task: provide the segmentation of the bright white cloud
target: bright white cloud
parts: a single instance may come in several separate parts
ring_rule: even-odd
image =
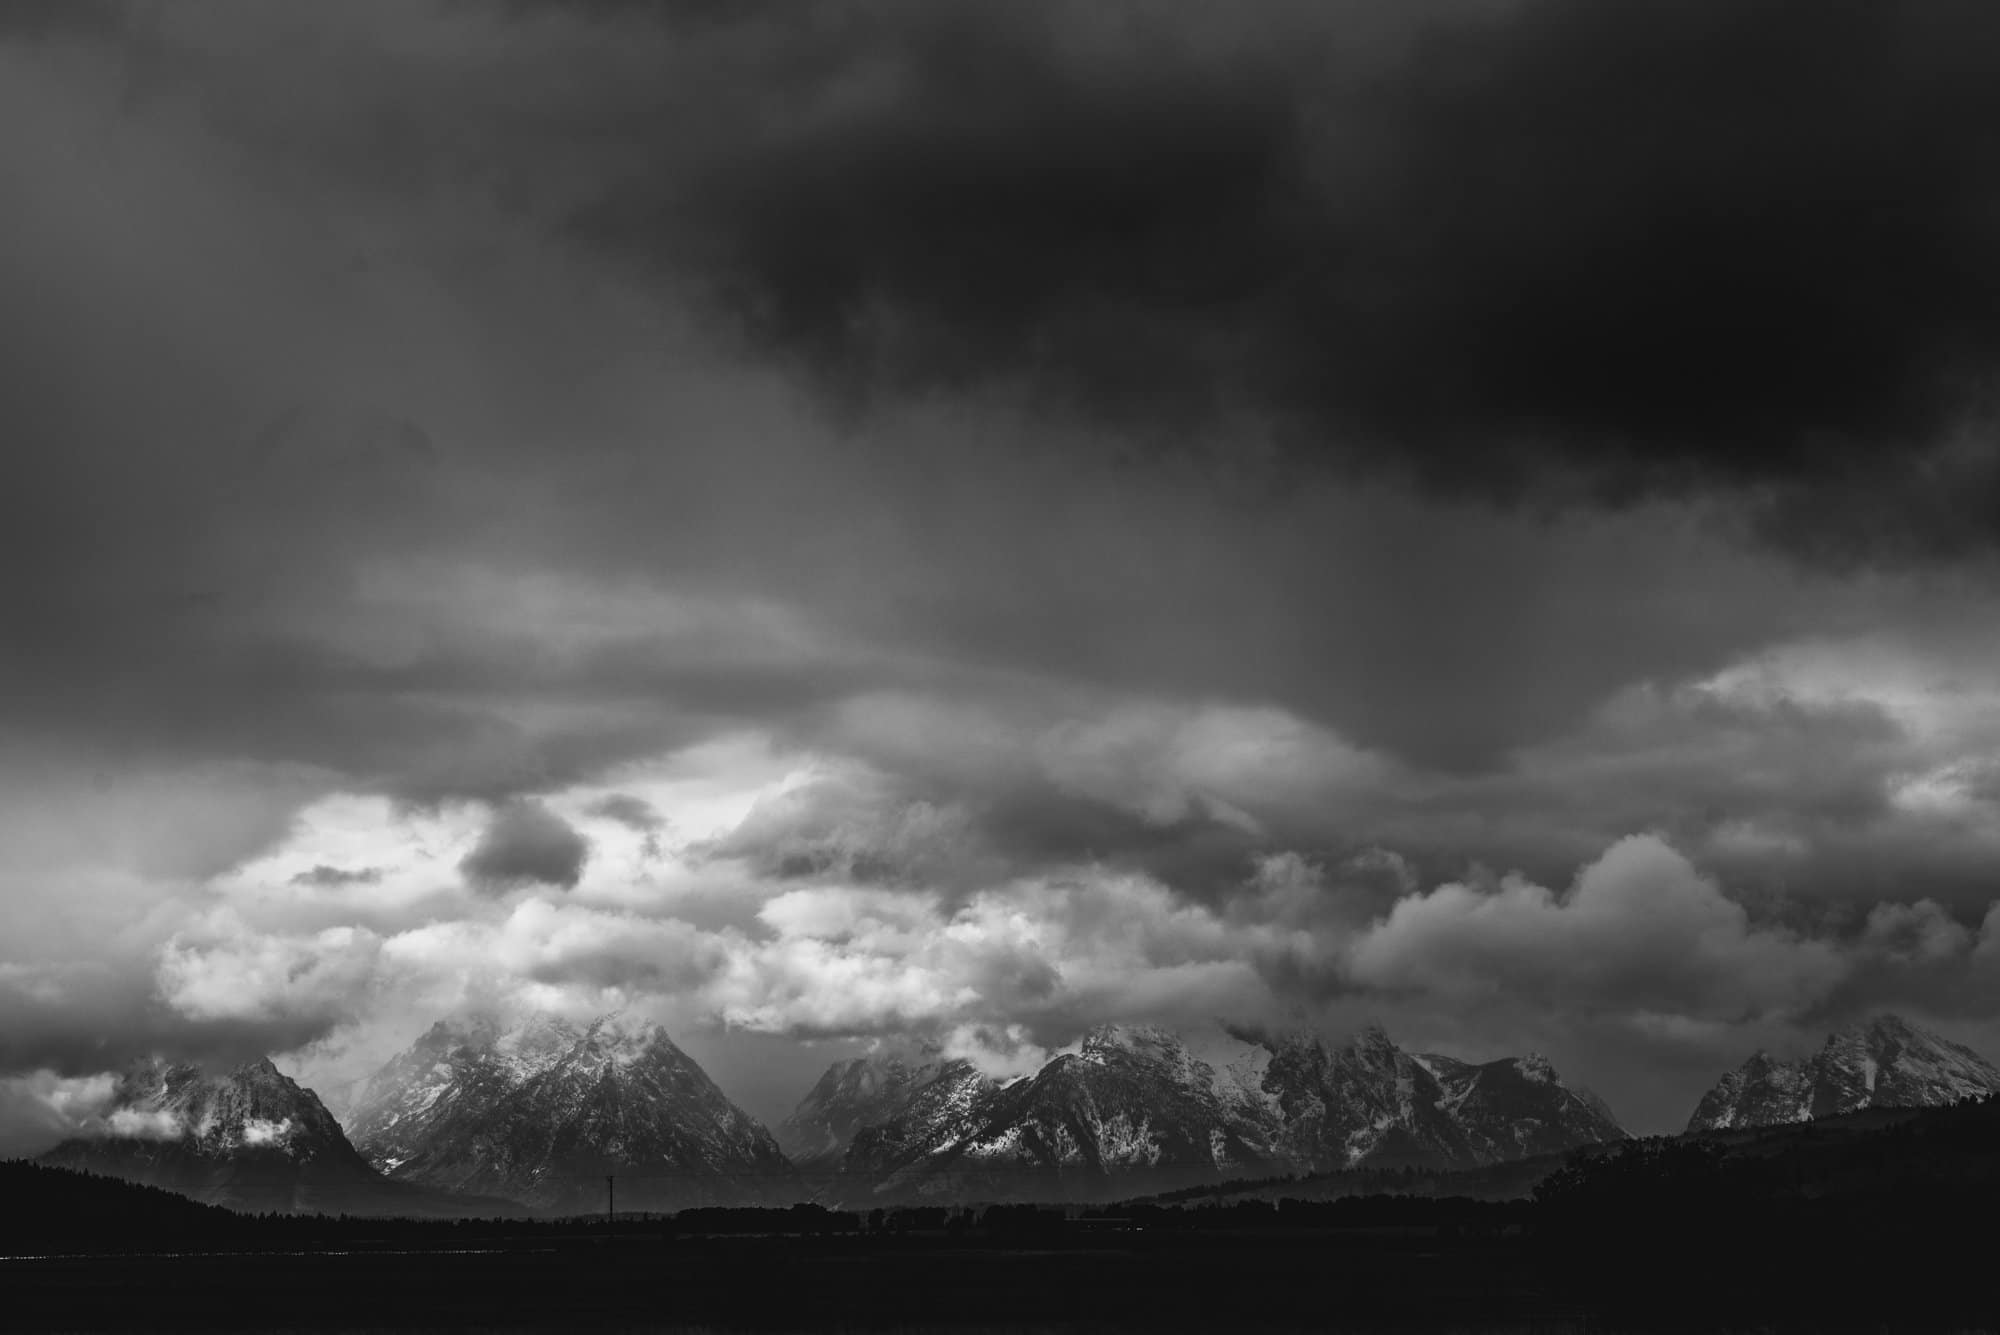
[[[244,1120],[242,1131],[242,1140],[245,1145],[255,1147],[281,1146],[290,1138],[294,1125],[292,1119],[273,1120],[249,1117]]]
[[[1034,747],[1043,770],[1060,790],[1125,808],[1155,825],[1170,825],[1199,813],[1261,833],[1254,811],[1359,787],[1387,776],[1387,764],[1278,708],[1152,704],[1123,706],[1100,715],[1070,720],[1049,728]]]
[[[202,941],[174,937],[161,950],[156,979],[163,999],[182,1014],[197,1020],[271,1021],[294,1017],[336,1020],[353,1013],[374,980],[382,943],[380,936],[364,928],[334,927],[297,935],[256,932],[225,910],[205,924]]]
[[[150,1140],[170,1140],[179,1138],[186,1130],[181,1118],[171,1110],[150,1110],[121,1108],[113,1111],[105,1121],[105,1128],[111,1135],[126,1138]]]

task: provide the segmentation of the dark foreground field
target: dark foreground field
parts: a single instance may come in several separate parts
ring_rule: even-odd
[[[6,1261],[0,1269],[10,1319],[29,1329],[438,1330],[916,1330],[985,1331],[1417,1329],[1582,1330],[1579,1311],[1550,1298],[1518,1245],[1440,1246],[1434,1237],[1353,1233],[1108,1235],[1006,1245],[937,1238],[829,1238],[623,1239],[504,1251],[80,1257]]]
[[[1931,1291],[1909,1258],[1882,1258],[1888,1268],[1816,1270],[1780,1245],[1765,1259],[1788,1268],[1780,1283],[1738,1291],[1680,1267],[1634,1265],[1596,1284],[1590,1274],[1558,1264],[1526,1238],[1455,1238],[1424,1228],[1103,1233],[1006,1242],[942,1237],[609,1237],[495,1249],[72,1257],[0,1261],[7,1324],[27,1330],[492,1331],[564,1330],[1077,1332],[1147,1330],[1598,1332],[1620,1330],[1993,1330],[1991,1284],[1979,1270]]]

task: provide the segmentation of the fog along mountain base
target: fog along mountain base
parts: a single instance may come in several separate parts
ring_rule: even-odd
[[[245,1209],[386,1214],[581,1213],[603,1208],[606,1176],[615,1176],[621,1211],[812,1200],[847,1207],[980,1201],[1104,1201],[1235,1181],[1417,1170],[1430,1175],[1498,1172],[1510,1196],[1530,1190],[1572,1150],[1625,1138],[1606,1106],[1534,1056],[1478,1063],[1401,1050],[1377,1027],[1334,1045],[1315,1034],[1180,1033],[1149,1026],[1102,1026],[1031,1073],[995,1080],[964,1060],[912,1047],[833,1064],[774,1136],[734,1104],[661,1029],[603,1020],[581,1028],[546,1016],[512,1028],[486,1019],[439,1022],[365,1084],[343,1130],[316,1097],[261,1060],[219,1075],[153,1061],[127,1071],[94,1134],[60,1144],[47,1159]],[[1860,1108],[1936,1106],[2000,1089],[2000,1072],[1975,1053],[1891,1016],[1833,1035],[1815,1057],[1793,1064],[1757,1055],[1703,1098],[1690,1130],[1705,1133],[1794,1122]]]

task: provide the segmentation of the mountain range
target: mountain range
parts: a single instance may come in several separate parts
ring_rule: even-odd
[[[1816,1053],[1797,1061],[1781,1061],[1762,1049],[1724,1077],[1699,1101],[1687,1127],[1692,1133],[1795,1123],[1871,1108],[1940,1106],[2000,1092],[2000,1070],[1973,1050],[1888,1014],[1832,1033]]]
[[[605,1177],[615,1177],[621,1210],[670,1210],[705,1204],[782,1204],[805,1197],[843,1205],[1139,1196],[1229,1181],[1405,1171],[1449,1174],[1533,1161],[1558,1164],[1569,1151],[1626,1137],[1607,1106],[1535,1055],[1479,1063],[1403,1050],[1376,1026],[1334,1043],[1313,1032],[1175,1031],[1148,1025],[1100,1025],[1029,1073],[999,1079],[934,1047],[898,1046],[831,1065],[774,1135],[734,1104],[663,1029],[606,1017],[584,1026],[545,1015],[512,1025],[481,1017],[439,1021],[362,1085],[344,1129],[317,1097],[262,1059],[220,1072],[152,1059],[125,1070],[90,1133],[60,1143],[44,1160],[155,1186],[241,1210],[405,1215],[598,1211],[605,1203]],[[1786,1062],[1759,1051],[1702,1097],[1688,1128],[1698,1134],[1786,1125],[1865,1110],[1939,1106],[2000,1092],[2000,1070],[1971,1050],[1889,1015],[1834,1033],[1813,1056]]]
[[[1217,1030],[1190,1036],[1153,1026],[1108,1025],[1089,1031],[1073,1051],[1059,1053],[1031,1075],[992,1080],[961,1059],[887,1054],[835,1064],[782,1128],[793,1153],[839,1168],[834,1194],[844,1200],[1086,1198],[1171,1189],[1218,1178],[1357,1167],[1467,1167],[1624,1137],[1602,1101],[1564,1085],[1546,1061],[1534,1056],[1478,1064],[1402,1051],[1376,1026],[1332,1047],[1316,1034],[1246,1035]]]

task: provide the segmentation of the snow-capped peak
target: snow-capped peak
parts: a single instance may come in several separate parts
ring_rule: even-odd
[[[789,1167],[769,1132],[733,1105],[659,1025],[613,1012],[578,1026],[557,1016],[532,1016],[512,1026],[476,1021],[453,1029],[460,1042],[440,1045],[428,1033],[369,1080],[351,1122],[356,1143],[377,1166],[401,1179],[554,1207],[597,1198],[604,1173],[622,1171],[634,1177],[630,1193],[621,1185],[620,1199],[673,1203],[761,1200],[789,1175]]]
[[[1797,1061],[1783,1061],[1759,1049],[1736,1070],[1728,1073],[1702,1098],[1688,1124],[1691,1131],[1793,1123],[1870,1107],[1937,1106],[2000,1091],[2000,1069],[1972,1050],[1891,1014],[1880,1014],[1830,1034],[1816,1053]]]

